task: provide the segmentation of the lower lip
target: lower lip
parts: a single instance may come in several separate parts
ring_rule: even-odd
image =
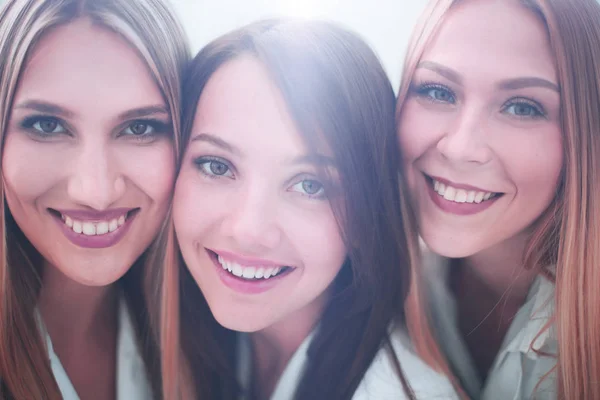
[[[438,206],[442,211],[458,215],[472,215],[483,211],[495,203],[501,196],[497,196],[491,199],[478,203],[456,203],[456,202],[447,200],[434,191],[432,186],[426,177],[424,177],[426,187],[429,195],[434,204]]]
[[[113,246],[120,242],[129,230],[134,219],[138,214],[137,212],[127,216],[124,224],[119,227],[114,231],[101,235],[96,235],[90,236],[74,232],[72,229],[67,226],[62,219],[54,215],[53,217],[60,227],[63,233],[71,242],[77,246],[85,248],[92,248],[94,249],[105,248]]]
[[[266,279],[262,279],[251,281],[240,278],[233,275],[223,268],[221,264],[218,261],[215,253],[206,249],[208,255],[212,261],[222,282],[231,289],[237,292],[245,294],[259,294],[267,291],[279,284],[282,280],[293,272],[293,269],[286,272],[275,277]]]

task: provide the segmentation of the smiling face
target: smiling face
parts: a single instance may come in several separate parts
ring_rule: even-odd
[[[338,226],[319,176],[320,167],[328,168],[335,176],[335,169],[328,154],[313,154],[309,151],[288,112],[283,98],[261,65],[251,57],[240,57],[221,66],[208,81],[198,103],[190,140],[176,186],[173,215],[177,236],[185,262],[203,293],[216,319],[225,327],[240,331],[257,332],[278,323],[300,319],[316,321],[326,301],[327,290],[343,264],[347,253]]]
[[[492,1],[470,0],[461,3],[450,10],[439,30],[422,56],[412,80],[410,90],[402,109],[398,128],[400,148],[403,152],[412,199],[418,212],[420,233],[431,250],[448,257],[466,257],[523,234],[548,207],[556,194],[563,161],[560,115],[560,97],[555,67],[544,24],[536,15],[515,1]]]
[[[2,156],[2,169],[8,206],[19,227],[48,263],[70,279],[85,285],[102,286],[118,280],[150,244],[164,219],[173,183],[174,163],[169,113],[160,91],[140,57],[116,34],[95,26],[85,18],[50,31],[34,48],[23,71],[13,103]]]

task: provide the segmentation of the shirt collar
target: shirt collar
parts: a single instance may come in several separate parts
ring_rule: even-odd
[[[130,313],[125,300],[122,296],[119,302],[119,326],[117,342],[116,391],[118,400],[144,400],[152,398],[152,392],[146,373],[145,364],[140,353]],[[40,330],[45,339],[48,354],[52,371],[64,400],[79,400],[77,393],[53,348],[52,342],[39,312],[35,312]]]

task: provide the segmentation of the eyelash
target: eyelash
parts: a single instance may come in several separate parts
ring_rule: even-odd
[[[140,142],[150,142],[154,140],[159,136],[170,132],[170,124],[157,119],[138,119],[127,122],[120,131],[117,137],[129,137],[128,140],[132,140]],[[61,119],[53,116],[45,115],[37,115],[26,117],[20,124],[21,128],[38,137],[44,140],[48,140],[59,135],[64,134],[70,135],[68,124]],[[146,133],[137,135],[132,133],[125,133],[125,131],[137,124],[142,124],[152,129],[151,133]],[[45,132],[34,127],[36,124],[52,122],[56,123],[56,128],[61,127],[62,129],[57,132]]]
[[[502,111],[504,112],[513,106],[524,105],[531,108],[535,113],[532,115],[514,115],[514,117],[522,119],[534,119],[547,118],[547,113],[542,105],[538,102],[534,100],[520,97],[516,97],[509,100],[502,106]]]
[[[456,100],[456,95],[453,90],[446,86],[438,83],[427,82],[425,83],[419,84],[413,87],[412,90],[415,94],[427,101],[439,104],[455,104]],[[525,105],[532,108],[534,115],[514,115],[514,117],[521,119],[532,119],[547,118],[547,113],[542,105],[536,100],[520,97],[516,97],[510,99],[502,105],[502,112],[506,112],[511,106]],[[432,98],[428,93],[432,90],[438,90],[447,92],[452,97],[452,102]]]
[[[200,173],[211,179],[217,179],[224,178],[235,179],[234,168],[231,163],[224,159],[219,157],[209,156],[204,156],[193,159],[193,163]],[[315,179],[311,176],[304,175],[295,177],[292,181],[295,182],[287,191],[292,191],[290,189],[298,185],[302,185],[305,181],[314,182],[320,186],[319,190],[316,194],[303,193],[297,192],[301,195],[313,200],[322,200],[326,198],[324,186],[321,182]],[[217,163],[228,168],[223,174],[216,174],[210,170],[211,163]],[[229,171],[232,175],[230,176],[226,175]]]
[[[227,172],[231,172],[233,175],[233,166],[228,161],[224,159],[219,157],[209,156],[201,156],[203,157],[198,157],[193,160],[195,167],[205,176],[212,179],[218,179],[224,177],[232,179],[236,176],[229,177],[222,174],[216,174],[209,172],[204,168],[206,164],[210,169],[210,163],[217,163],[227,167]]]
[[[430,82],[427,82],[414,86],[412,90],[415,94],[427,101],[434,103],[438,103],[447,104],[449,102],[433,98],[427,94],[432,90],[438,90],[447,92],[451,96],[453,100],[453,102],[449,104],[454,104],[456,100],[456,96],[455,92],[448,87],[444,85],[437,83]]]

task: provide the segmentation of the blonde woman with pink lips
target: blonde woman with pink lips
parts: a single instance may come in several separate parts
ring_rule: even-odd
[[[149,316],[157,314],[154,304],[146,303],[146,282],[155,290],[156,277],[144,270],[148,260],[164,245],[164,239],[155,240],[168,212],[174,179],[179,131],[180,76],[188,55],[182,31],[165,3],[159,0],[8,0],[0,15],[0,122],[3,212],[0,232],[4,244],[0,264],[0,397],[20,399],[147,399],[160,396],[159,352]]]
[[[600,190],[600,68],[600,4],[594,0],[433,0],[423,15],[410,46],[397,107],[398,138],[421,237],[429,249],[423,260],[427,289],[424,294],[412,290],[408,322],[421,356],[456,379],[473,399],[600,399],[600,298],[597,294],[600,281],[597,262],[600,258],[600,215],[595,200]],[[428,300],[429,309],[418,308],[420,295]],[[428,332],[428,324],[434,328],[433,338]]]

